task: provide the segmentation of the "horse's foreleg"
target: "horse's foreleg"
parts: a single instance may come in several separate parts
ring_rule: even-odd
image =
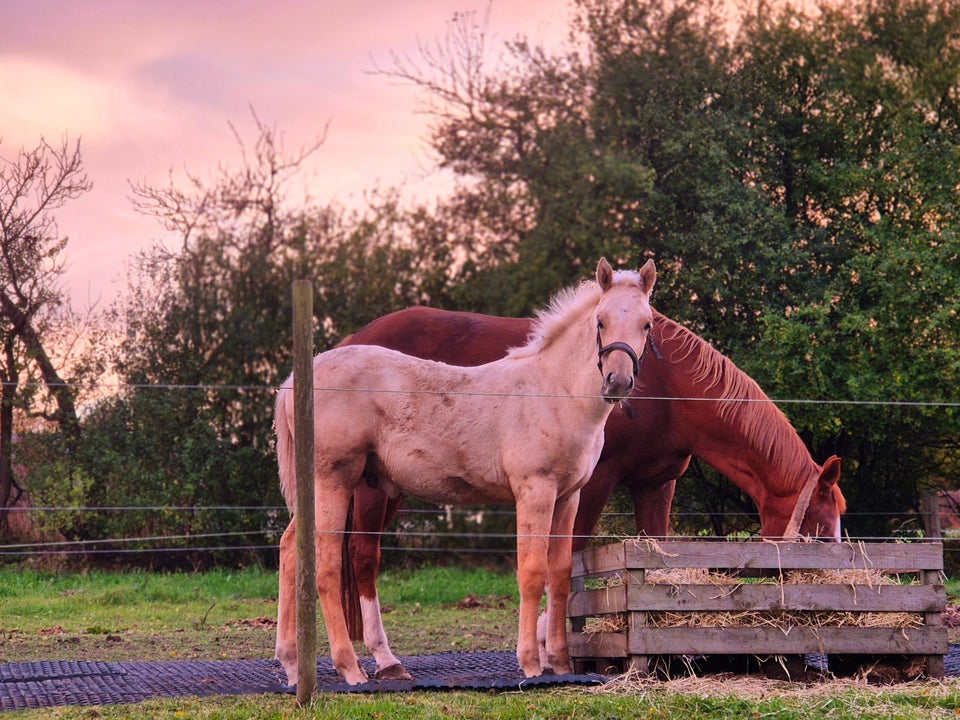
[[[292,518],[280,541],[279,564],[278,617],[275,656],[281,663],[286,674],[289,686],[295,685],[298,680],[295,586],[296,558],[295,527],[296,518]]]
[[[341,599],[342,581],[342,554],[343,532],[346,526],[352,487],[343,484],[331,486],[318,483],[316,516],[317,576],[318,592],[334,666],[349,684],[358,684],[367,681],[367,675],[360,664],[349,635]]]
[[[668,536],[670,515],[677,480],[673,479],[657,485],[630,485],[629,489],[634,508],[635,524],[638,535],[643,535],[654,538],[662,538]]]
[[[537,618],[546,583],[550,524],[555,500],[555,491],[544,488],[537,492],[529,491],[517,497],[517,547],[518,569],[517,573],[520,599],[520,604],[517,658],[521,669],[526,677],[542,675],[537,638]]]
[[[579,551],[585,549],[595,529],[604,508],[619,483],[621,479],[618,469],[613,462],[603,461],[596,466],[591,477],[581,491],[581,498],[576,513],[576,518],[573,530],[573,551]]]
[[[547,604],[545,619],[545,656],[544,667],[550,667],[558,674],[568,674],[572,672],[567,640],[567,606],[571,585],[572,559],[572,534],[581,492],[577,491],[557,501],[554,512],[548,555]]]

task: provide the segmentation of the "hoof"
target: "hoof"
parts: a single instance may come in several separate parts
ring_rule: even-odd
[[[356,672],[347,673],[345,672],[341,674],[349,685],[356,685],[366,683],[369,679],[366,672],[358,660],[356,668]]]
[[[375,674],[375,679],[383,681],[399,681],[412,680],[412,677],[401,663],[396,663],[386,667],[378,669]]]

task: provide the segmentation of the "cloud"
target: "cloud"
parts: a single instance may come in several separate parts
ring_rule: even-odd
[[[0,157],[11,158],[20,146],[34,147],[41,136],[82,138],[83,158],[95,190],[57,213],[62,232],[70,237],[71,270],[66,280],[82,299],[101,286],[103,294],[113,294],[108,282],[121,272],[123,258],[162,234],[158,224],[135,214],[129,200],[129,181],[165,186],[172,167],[180,178],[184,168],[202,177],[222,164],[232,168],[240,159],[229,124],[233,124],[248,143],[254,141],[251,105],[262,121],[282,132],[289,150],[313,143],[329,121],[327,140],[313,158],[314,195],[319,201],[357,199],[366,188],[405,183],[408,191],[425,199],[441,185],[422,176],[428,118],[417,113],[416,90],[370,74],[376,63],[388,65],[391,51],[417,53],[418,42],[443,37],[454,11],[474,11],[482,21],[488,7],[487,0],[324,0],[320,2],[243,0],[1,0],[0,43]],[[566,32],[567,0],[495,0],[491,10],[491,46],[523,33],[535,41],[552,41]]]
[[[40,136],[59,136],[69,129],[73,135],[81,133],[96,138],[101,138],[109,134],[114,119],[106,109],[117,105],[117,90],[110,82],[49,63],[28,58],[9,57],[0,59],[0,114],[6,146],[11,138],[18,145],[35,145]]]

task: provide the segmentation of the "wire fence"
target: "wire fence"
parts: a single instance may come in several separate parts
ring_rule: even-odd
[[[232,505],[187,506],[179,505],[134,506],[118,505],[97,507],[11,507],[10,512],[26,514],[35,518],[60,513],[213,513],[246,513],[262,515],[264,519],[249,529],[182,533],[165,533],[81,540],[55,539],[0,545],[0,560],[18,560],[48,557],[146,556],[152,554],[275,553],[286,522],[286,508],[282,506]],[[509,553],[516,535],[501,528],[510,526],[513,509],[437,507],[433,509],[402,508],[394,524],[380,533],[384,553],[398,556],[453,554],[476,555]],[[631,402],[659,401],[824,406],[860,406],[954,410],[960,406],[960,400],[850,400],[795,398],[727,398],[646,396],[631,398]],[[127,390],[193,390],[207,392],[275,393],[284,388],[259,385],[169,384],[147,384],[105,383],[81,388],[103,392]],[[924,539],[922,518],[912,511],[859,513],[854,510],[845,514],[846,518],[869,516],[909,522],[912,526],[900,533],[884,536],[846,536],[850,541],[899,542]],[[591,537],[591,543],[615,542],[625,538],[624,532],[610,533],[601,529],[613,525],[622,528],[632,524],[632,513],[608,513],[601,516],[599,532]],[[426,391],[344,388],[317,386],[314,392],[387,393],[437,393]],[[468,532],[462,527],[466,518],[479,514],[501,520],[493,532],[483,523],[475,523],[476,529]],[[960,558],[960,536],[955,536],[948,530],[943,538],[945,553]],[[703,519],[704,512],[688,513],[676,510],[670,517],[676,526],[689,526],[685,519]],[[707,540],[731,539],[700,532],[694,534],[672,534],[671,538],[691,538]],[[500,396],[504,393],[466,392],[452,390],[440,393],[446,395]],[[736,534],[736,539],[759,536],[759,523],[753,523],[757,529]],[[528,397],[568,397],[559,395],[534,394]],[[427,516],[435,518],[422,529]],[[454,523],[453,517],[460,517],[464,522]]]
[[[499,556],[512,554],[516,533],[510,531],[484,529],[494,518],[498,527],[509,527],[515,519],[514,509],[506,507],[458,507],[438,506],[434,508],[401,508],[391,526],[379,532],[362,531],[364,535],[379,535],[383,551],[392,555],[426,556],[449,555]],[[0,545],[0,559],[13,561],[48,557],[147,556],[154,554],[214,553],[221,554],[252,553],[275,553],[286,526],[286,519],[271,526],[241,531],[212,531],[203,533],[143,535],[83,540],[51,539]],[[61,507],[38,507],[18,508],[13,511],[36,515],[83,512],[102,513],[136,512],[141,513],[193,512],[220,513],[261,513],[272,518],[284,518],[287,511],[284,506],[166,506]],[[902,542],[925,540],[921,519],[916,515],[917,526],[895,535],[875,536],[844,536],[845,540],[852,542]],[[720,537],[703,532],[695,534],[670,533],[669,539],[726,540],[759,539],[759,526],[756,531]],[[947,529],[942,538],[945,555],[960,559],[960,532]],[[600,526],[633,524],[633,514],[626,512],[606,512],[601,515]],[[588,536],[591,544],[619,542],[631,536],[623,533],[601,533]],[[846,516],[865,516],[903,519],[904,513],[850,513]],[[670,517],[674,522],[702,517],[702,513],[673,512]],[[459,527],[465,524],[477,527],[475,531],[466,531]],[[345,530],[335,534],[350,535],[355,531]]]
[[[660,401],[749,404],[806,405],[860,406],[922,408],[960,408],[960,399],[936,400],[801,398],[750,397],[714,397],[673,395],[665,396],[645,394],[641,396],[630,396],[631,402]],[[86,383],[61,382],[54,385],[99,395],[130,390],[180,390],[210,392],[229,392],[260,393],[273,395],[282,390],[292,391],[292,384],[282,384],[278,386],[257,384],[169,383],[155,383],[104,382]],[[458,396],[469,397],[498,397],[572,399],[598,398],[602,395],[574,395],[567,393],[531,393],[419,389],[366,388],[354,386],[346,387],[318,385],[313,388],[315,392]],[[45,383],[36,381],[15,383],[0,380],[0,387],[27,388],[47,388]]]

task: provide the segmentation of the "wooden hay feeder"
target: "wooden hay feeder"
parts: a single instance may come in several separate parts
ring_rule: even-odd
[[[948,640],[940,617],[946,606],[946,594],[942,583],[943,551],[941,543],[892,544],[771,542],[647,541],[640,538],[574,553],[573,588],[567,608],[572,627],[569,646],[576,671],[649,671],[651,657],[733,655],[776,657],[814,655],[918,656],[925,661],[928,677],[943,677]]]

